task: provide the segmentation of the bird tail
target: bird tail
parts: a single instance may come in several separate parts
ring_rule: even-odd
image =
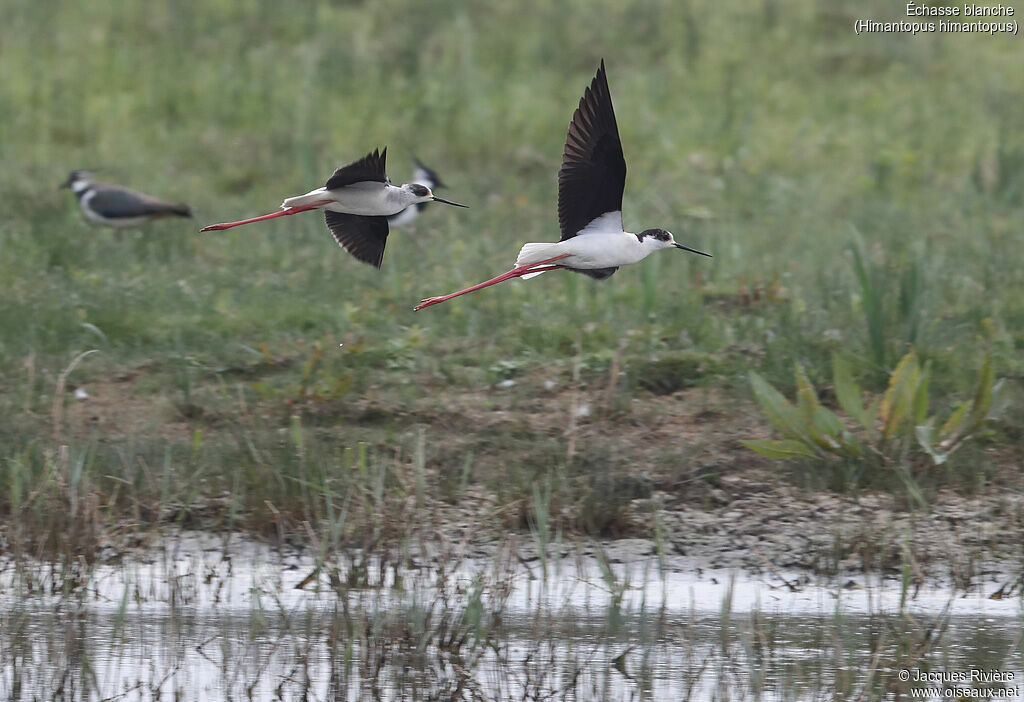
[[[561,242],[552,243],[546,242],[541,243],[528,243],[523,246],[516,260],[515,266],[519,267],[536,263],[555,257],[562,253],[561,248]]]
[[[192,218],[192,213],[190,209],[187,205],[183,204],[167,203],[159,202],[149,208],[149,216],[158,217],[163,217],[178,216],[188,218]]]
[[[517,267],[525,266],[552,258],[562,253],[560,243],[540,242],[542,243],[528,243],[523,246],[517,258],[515,265]],[[520,276],[524,281],[547,272],[543,269]]]
[[[325,200],[325,188],[319,188],[304,195],[292,197],[285,199],[281,205],[282,209],[287,209],[293,207],[308,205]]]

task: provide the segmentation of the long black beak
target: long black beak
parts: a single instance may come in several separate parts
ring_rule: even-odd
[[[450,205],[463,208],[468,208],[468,206],[450,201],[434,196],[432,196],[433,201],[439,202]]]
[[[71,184],[71,180],[70,179],[60,184],[58,189],[60,189],[69,188]]]
[[[678,243],[672,242],[676,248],[684,250],[693,253],[708,257],[712,257],[712,255],[686,246]]]

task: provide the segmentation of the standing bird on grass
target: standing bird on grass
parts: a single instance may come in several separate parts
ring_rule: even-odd
[[[73,170],[61,187],[70,189],[76,197],[83,212],[90,221],[119,229],[138,227],[157,218],[175,216],[190,218],[192,215],[188,205],[172,203],[116,185],[96,182],[92,179],[92,174],[86,170]]]
[[[435,201],[459,207],[468,207],[433,196],[430,188],[417,183],[404,184],[399,187],[392,185],[385,174],[386,148],[380,151],[376,150],[363,158],[337,169],[325,185],[306,194],[284,200],[281,211],[243,220],[204,227],[201,231],[222,230],[245,224],[316,209],[323,209],[327,226],[339,245],[359,260],[380,268],[389,231],[388,217],[419,203]]]
[[[706,256],[710,255],[675,242],[671,233],[662,229],[648,229],[636,234],[623,230],[621,211],[626,172],[626,167],[609,90],[603,59],[591,86],[586,90],[570,123],[558,179],[558,213],[562,237],[558,243],[527,243],[522,247],[513,269],[497,277],[451,294],[424,299],[414,309],[419,310],[515,277],[529,278],[551,270],[564,269],[585,274],[599,280],[607,279],[621,266],[638,262],[659,249],[675,248]]]
[[[447,187],[441,180],[437,172],[423,164],[419,159],[414,159],[416,168],[410,181],[411,184],[418,184],[424,186],[432,191],[440,188]],[[427,202],[421,202],[404,209],[396,214],[388,216],[388,222],[391,227],[405,227],[411,225],[427,205]]]

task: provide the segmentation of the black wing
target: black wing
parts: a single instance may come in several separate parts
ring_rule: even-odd
[[[383,150],[371,152],[361,159],[338,168],[324,186],[329,190],[339,188],[359,182],[369,181],[387,183],[385,163],[386,159],[386,146]]]
[[[386,241],[389,232],[387,216],[364,216],[341,213],[325,210],[325,219],[327,225],[338,244],[359,260],[379,268],[381,267]]]
[[[625,182],[626,168],[606,76],[603,60],[589,88],[585,92],[569,126],[559,177],[558,212],[563,241],[574,236],[595,219],[608,212],[621,211],[622,197]]]
[[[130,219],[140,217],[167,215],[191,216],[189,209],[186,205],[167,202],[120,186],[103,184],[95,186],[95,192],[88,202],[88,207],[101,216],[110,219]]]

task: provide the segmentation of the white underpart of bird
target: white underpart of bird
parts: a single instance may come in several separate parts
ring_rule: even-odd
[[[639,238],[636,234],[623,231],[621,211],[606,213],[595,219],[574,237],[565,241],[555,242],[531,242],[523,246],[515,262],[515,267],[529,266],[560,255],[568,254],[557,263],[565,268],[580,269],[604,269],[638,262],[655,251],[673,246],[652,237]],[[541,270],[520,276],[524,281],[549,271]]]
[[[288,198],[283,201],[281,209],[306,206],[323,201],[329,201],[318,208],[341,213],[368,216],[393,215],[415,204],[432,201],[432,195],[424,196],[414,194],[412,184],[397,186],[385,183],[367,181],[354,183],[338,189],[319,188],[302,195]]]
[[[407,227],[418,218],[420,211],[419,205],[414,205],[404,209],[399,212],[388,217],[390,227]]]

